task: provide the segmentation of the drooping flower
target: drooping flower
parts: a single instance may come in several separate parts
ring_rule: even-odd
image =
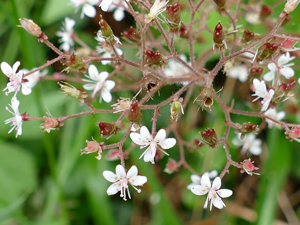
[[[127,191],[128,196],[131,200],[131,197],[128,186],[128,182],[139,194],[142,190],[135,187],[138,186],[143,186],[147,181],[147,177],[138,175],[138,170],[136,166],[132,166],[128,171],[127,174],[123,166],[117,164],[116,169],[116,174],[110,171],[105,170],[103,173],[104,178],[110,182],[114,182],[113,183],[107,190],[107,194],[109,195],[113,195],[120,191],[121,192],[120,197],[122,197],[126,202],[126,189]]]
[[[7,106],[6,109],[6,110],[13,114],[13,117],[6,120],[5,119],[5,124],[12,123],[11,125],[12,127],[9,131],[8,133],[10,133],[14,130],[16,130],[16,138],[20,135],[22,134],[22,117],[19,111],[19,105],[20,103],[16,97],[15,95],[11,100],[11,104],[9,105],[12,109],[14,111],[9,110]]]
[[[85,75],[85,76],[90,79],[81,79],[89,84],[83,84],[83,88],[87,90],[93,90],[92,97],[96,97],[95,96],[100,90],[100,103],[102,99],[102,97],[105,102],[109,102],[112,100],[112,96],[110,92],[115,86],[115,82],[111,80],[106,80],[109,75],[109,73],[105,71],[99,73],[98,70],[95,65],[91,65],[88,69],[88,74],[90,75]]]
[[[203,175],[201,179],[201,185],[195,185],[191,187],[191,190],[194,194],[199,195],[204,195],[208,192],[208,195],[203,208],[207,208],[208,204],[208,201],[211,201],[210,208],[210,210],[212,210],[212,206],[213,204],[216,208],[221,209],[225,206],[226,206],[222,200],[222,198],[226,198],[231,196],[233,192],[229,189],[220,189],[221,185],[221,181],[220,177],[216,177],[213,182],[212,185],[208,176],[207,175]]]
[[[153,5],[150,9],[150,11],[148,15],[146,17],[146,23],[149,23],[154,19],[160,14],[166,10],[166,7],[169,1],[170,0],[155,0],[154,4]]]
[[[96,15],[96,8],[95,10],[94,5],[98,4],[99,0],[70,0],[73,7],[77,8],[76,10],[76,12],[81,5],[82,5],[82,11],[80,16],[82,20],[84,17],[84,15],[89,16],[87,17],[94,18]],[[108,0],[104,0],[106,1]]]
[[[254,99],[253,102],[260,98],[263,98],[262,102],[261,100],[262,106],[261,111],[263,111],[267,110],[271,101],[273,97],[275,92],[273,89],[267,90],[266,86],[265,81],[261,81],[255,78],[254,80],[253,78],[253,85],[255,90],[255,94],[251,95],[253,96],[257,96],[258,97]]]
[[[256,136],[252,133],[245,135],[244,139],[242,141],[241,138],[241,133],[238,133],[237,135],[238,137],[233,139],[232,143],[237,146],[242,146],[241,153],[241,154],[245,154],[247,150],[252,154],[257,156],[261,154],[262,150],[261,145],[262,145],[262,141],[260,139],[256,139]]]
[[[142,126],[140,129],[140,133],[136,133],[134,132],[130,134],[130,137],[132,141],[136,144],[142,146],[139,148],[143,149],[141,148],[147,147],[147,148],[140,157],[141,159],[144,155],[144,159],[145,163],[150,161],[153,165],[155,163],[154,160],[154,156],[155,158],[157,148],[167,155],[169,155],[162,149],[169,149],[173,147],[176,143],[176,139],[174,138],[166,138],[166,132],[164,129],[160,129],[157,133],[155,137],[153,133],[152,136],[147,128],[148,127]]]
[[[275,108],[271,108],[269,109],[264,113],[265,115],[270,117],[278,121],[280,121],[285,117],[286,113],[284,111],[278,112],[277,111]],[[274,123],[272,120],[268,119],[266,119],[266,121],[268,125],[269,128],[272,128],[273,127],[273,123]],[[280,127],[282,126],[277,126],[279,127]],[[277,123],[275,124],[277,125]]]
[[[70,17],[65,17],[65,21],[63,23],[63,27],[62,25],[61,31],[56,32],[56,35],[62,38],[58,41],[62,43],[60,47],[62,49],[66,52],[66,51],[70,51],[71,49],[74,45],[73,37],[74,33],[74,29],[73,28],[76,22],[75,21],[75,20],[68,18]]]
[[[286,52],[285,56],[284,54],[279,57],[277,63],[279,70],[280,74],[284,76],[287,79],[289,79],[294,76],[295,73],[291,66],[295,65],[293,64],[295,63],[288,63],[291,61],[295,58],[295,56],[291,57],[289,52]],[[264,80],[268,81],[272,81],[275,77],[277,73],[277,67],[275,63],[270,63],[269,62],[268,67],[270,70],[270,72],[266,73],[263,77]]]
[[[229,72],[228,71],[228,76],[233,78],[241,80],[239,81],[241,82],[246,82],[248,78],[249,72],[249,70],[246,65],[243,64],[243,65],[236,66],[231,68]]]
[[[12,92],[15,92],[15,95],[22,87],[22,92],[24,95],[28,95],[31,93],[31,89],[28,85],[28,81],[27,78],[23,79],[23,76],[24,74],[22,70],[21,69],[18,73],[16,72],[20,64],[20,62],[18,61],[14,63],[13,67],[11,67],[8,63],[4,62],[1,63],[1,69],[4,74],[9,78],[9,82],[7,83],[7,87],[2,91],[6,91],[5,94],[7,95]]]
[[[201,185],[201,177],[199,175],[193,174],[192,174],[190,178],[192,182],[192,183],[187,186],[187,189],[190,190],[191,190],[192,186],[197,185]],[[201,176],[205,175],[208,176],[210,180],[215,179],[213,178],[217,177],[218,173],[216,170],[212,170],[211,172],[206,172]]]

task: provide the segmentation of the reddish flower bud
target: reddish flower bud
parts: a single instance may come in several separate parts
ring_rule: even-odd
[[[100,143],[100,144],[94,140],[92,141],[85,140],[87,141],[86,142],[87,146],[83,149],[81,149],[81,155],[84,154],[97,153],[98,153],[98,156],[94,157],[99,160],[101,159],[101,155],[103,151],[102,152],[102,147],[100,146],[104,143]]]
[[[222,26],[220,23],[219,21],[215,28],[213,36],[213,49],[215,49],[215,47],[220,50],[222,51],[224,47],[227,48],[226,42],[225,41],[225,37]]]
[[[252,176],[253,174],[256,175],[261,175],[258,173],[252,171],[254,171],[260,169],[258,168],[253,165],[254,161],[252,161],[252,163],[250,158],[248,159],[247,159],[240,163],[242,167],[241,171],[239,172],[244,173],[245,171],[248,175]]]
[[[272,11],[272,9],[266,5],[262,5],[260,16],[260,19],[263,20],[267,18],[267,17],[271,15]]]
[[[64,123],[60,122],[56,119],[51,117],[50,118],[45,116],[43,118],[45,122],[45,123],[41,125],[41,128],[44,128],[44,131],[48,132],[49,134],[51,130],[53,130],[57,129],[58,130],[62,125],[63,127]]]
[[[244,138],[246,134],[252,133],[257,134],[257,133],[259,130],[258,126],[254,124],[252,124],[249,122],[247,123],[243,123],[243,125],[241,125],[237,124],[238,128],[235,132],[236,134],[241,133],[241,135],[240,139],[243,140],[243,138]]]
[[[250,84],[254,83],[253,82],[253,79],[258,78],[256,79],[260,79],[260,77],[263,73],[264,69],[261,67],[254,67],[250,69],[249,75],[249,79],[248,79]]]
[[[127,117],[130,122],[137,123],[139,124],[141,120],[142,114],[140,109],[138,105],[138,101],[135,99],[133,99],[131,104],[130,107],[128,115],[128,117]]]
[[[295,127],[294,127],[290,130],[285,132],[286,138],[290,140],[291,141],[295,140],[296,141],[300,143],[300,139],[299,141],[300,136],[300,132],[299,128]]]
[[[202,141],[206,144],[213,148],[214,149],[218,141],[217,136],[214,130],[215,129],[208,129],[210,128],[206,129],[205,131],[201,132],[200,133],[203,139]]]
[[[221,9],[225,8],[226,2],[226,0],[212,0],[215,2],[219,9]]]
[[[37,37],[39,42],[43,42],[43,41],[48,39],[48,37],[42,32],[40,27],[35,23],[32,20],[24,18],[20,18],[19,20],[21,24],[17,26],[22,27],[28,32],[32,35]]]
[[[265,43],[259,47],[256,58],[257,58],[258,61],[260,61],[270,58],[277,50],[280,45],[281,44],[271,43]]]
[[[101,136],[106,135],[108,135],[117,134],[121,129],[117,127],[115,123],[109,123],[103,122],[99,122],[98,125],[100,129],[100,132]]]
[[[249,30],[244,30],[243,35],[243,40],[244,42],[248,42],[252,40],[254,37],[254,32],[250,32]]]
[[[120,156],[120,151],[117,149],[112,149],[108,151],[105,156],[106,160],[110,161],[119,160]]]
[[[187,38],[188,36],[188,27],[183,23],[181,23],[181,25],[179,29],[176,34],[178,34],[176,35],[183,38]]]
[[[148,66],[157,66],[161,67],[164,63],[164,61],[162,55],[158,52],[156,52],[151,50],[147,50],[146,53],[146,61]]]
[[[286,84],[282,83],[275,91],[275,93],[271,102],[272,105],[276,105],[281,102],[285,101],[288,97],[289,92],[295,87],[297,81],[293,80],[292,81]]]
[[[286,48],[287,49],[292,48],[295,42],[296,41],[291,39],[288,39],[284,40],[281,46],[281,48]]]
[[[176,161],[174,159],[170,158],[169,159],[169,160],[167,164],[165,170],[164,168],[164,172],[169,173],[167,174],[172,174],[174,172],[178,169],[178,165]]]
[[[124,31],[122,34],[124,39],[125,39],[130,42],[132,42],[139,45],[141,44],[141,37],[140,33],[135,29],[136,28],[130,27],[128,31]]]
[[[177,31],[179,28],[181,20],[180,19],[180,7],[178,3],[175,3],[175,4],[168,6],[167,5],[166,12],[166,16],[167,20],[166,20],[169,27],[171,31]]]
[[[71,69],[70,68],[78,70],[84,72],[86,71],[87,66],[83,61],[81,57],[76,55],[77,54],[72,53],[72,55],[68,58],[66,60],[64,64],[68,66],[67,70]]]

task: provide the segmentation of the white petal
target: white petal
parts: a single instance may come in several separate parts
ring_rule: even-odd
[[[163,141],[158,143],[163,149],[169,149],[173,147],[176,143],[176,139],[174,138],[168,138]]]
[[[166,136],[166,131],[164,129],[160,129],[157,133],[154,140],[159,143],[160,142],[165,140]]]
[[[273,72],[276,72],[277,71],[277,67],[275,63],[269,63],[268,66],[269,70]]]
[[[104,82],[107,78],[109,75],[109,73],[105,71],[102,72],[98,75],[100,79],[98,80],[101,81],[103,84]]]
[[[233,194],[232,190],[228,189],[221,189],[216,192],[218,193],[220,197],[225,198],[229,197]]]
[[[93,65],[90,65],[88,69],[88,73],[90,78],[95,81],[99,81],[99,74],[98,70],[96,66],[92,64]]]
[[[212,189],[218,190],[221,186],[221,181],[220,177],[216,177],[213,182],[212,187]]]
[[[114,12],[113,16],[116,21],[120,21],[124,19],[123,18],[125,17],[124,9],[120,7],[118,7]]]
[[[101,97],[102,97],[104,101],[108,103],[112,101],[112,95],[111,94],[107,89],[103,88],[101,92],[101,96],[100,99],[101,101]]]
[[[114,183],[110,185],[110,186],[107,190],[107,194],[109,195],[113,195],[117,193],[117,192],[121,190],[121,186],[119,182],[115,183]]]
[[[111,80],[107,80],[107,82],[106,80],[104,84],[105,86],[108,91],[112,90],[115,86],[115,82]]]
[[[211,183],[209,177],[205,174],[203,174],[201,178],[201,186],[205,187],[209,189],[211,188]]]
[[[202,195],[206,194],[209,190],[208,188],[200,185],[194,185],[191,187],[191,191],[195,194],[198,195]]]
[[[205,210],[207,208],[208,202],[208,196],[207,196],[204,206]]]
[[[27,95],[29,95],[31,92],[32,91],[31,88],[28,87],[26,83],[22,83],[22,94]]]
[[[14,75],[13,69],[11,67],[7,62],[2,62],[1,65],[1,69],[4,74],[9,78]]]
[[[263,76],[263,79],[266,81],[272,81],[275,77],[275,72],[271,71],[267,73]]]
[[[132,178],[137,176],[138,172],[138,170],[136,166],[134,165],[128,170],[127,174],[127,178]]]
[[[249,152],[252,154],[257,156],[261,154],[262,152],[262,150],[260,146],[252,146],[249,148]]]
[[[145,176],[137,176],[133,179],[130,179],[131,184],[134,186],[141,186],[147,182],[147,177]]]
[[[88,4],[84,4],[82,11],[85,15],[91,18],[94,18],[96,15],[96,10],[92,5]]]
[[[100,6],[103,11],[107,11],[112,2],[112,0],[102,0],[102,1],[99,6],[99,8]]]
[[[140,129],[140,132],[142,140],[144,140],[150,142],[152,140],[152,136],[151,136],[149,131],[147,127],[146,126],[142,126]]]
[[[126,173],[124,167],[121,165],[117,165],[116,168],[116,173],[118,176],[119,177],[126,177]]]
[[[280,69],[280,73],[288,79],[289,79],[294,76],[295,72],[294,71],[291,67],[282,67],[284,68]]]
[[[192,183],[196,184],[200,184],[201,181],[201,177],[199,176],[200,175],[192,174],[190,178],[192,182]]]
[[[119,180],[119,179],[118,175],[117,175],[110,171],[105,170],[103,173],[104,178],[110,182],[115,182]]]
[[[217,197],[213,197],[212,202],[212,203],[216,208],[221,209],[225,206],[225,205],[221,198],[220,198],[216,196]]]
[[[138,133],[131,133],[130,136],[131,140],[136,144],[139,145],[143,145],[141,146],[145,145],[145,141],[143,139],[142,141],[142,136]]]
[[[147,148],[143,154],[144,154],[144,161],[147,162],[152,162],[150,163],[154,164],[154,158],[156,154],[156,150],[155,148],[152,152],[150,148],[151,147]]]

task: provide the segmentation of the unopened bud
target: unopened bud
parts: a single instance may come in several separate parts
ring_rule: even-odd
[[[104,135],[108,135],[117,134],[121,129],[117,127],[115,123],[108,123],[104,122],[100,122],[96,124],[99,126],[100,130],[101,138]]]
[[[66,93],[68,95],[77,99],[81,102],[84,103],[84,99],[88,97],[88,94],[86,92],[82,91],[79,90],[70,84],[66,82],[60,81],[62,82],[58,82],[58,83],[60,86],[62,90],[62,93]]]
[[[252,176],[253,174],[256,175],[261,175],[258,173],[252,171],[254,171],[259,169],[260,168],[256,167],[253,165],[254,161],[251,161],[250,157],[249,159],[247,159],[240,163],[242,167],[241,171],[239,172],[244,173],[245,171],[248,175]]]
[[[98,31],[97,35],[102,37],[103,38],[104,38],[107,43],[112,44],[115,42],[115,38],[113,32],[111,28],[108,24],[103,18],[101,14],[100,16],[100,21],[99,23],[101,31]]]
[[[65,62],[65,63],[68,67],[68,71],[70,68],[84,72],[86,71],[87,66],[83,61],[81,57],[76,55],[76,54],[73,53]]]
[[[176,161],[174,159],[170,158],[169,159],[169,160],[167,164],[165,170],[164,168],[164,172],[169,173],[167,174],[172,174],[174,172],[178,169],[178,165]]]
[[[161,67],[165,63],[161,54],[158,52],[150,50],[147,50],[146,53],[146,62],[148,66],[157,66]]]
[[[140,33],[135,29],[136,28],[130,27],[128,31],[124,31],[122,34],[124,39],[125,39],[130,42],[132,42],[139,45],[141,44],[141,37]]]
[[[224,47],[227,48],[227,46],[225,40],[225,36],[224,34],[222,25],[221,25],[219,21],[215,28],[213,36],[213,48],[214,50],[216,46],[217,49],[220,49],[222,51]]]
[[[256,58],[257,58],[258,61],[262,61],[271,57],[277,50],[280,45],[281,44],[271,43],[265,43],[259,47]]]
[[[177,31],[179,28],[181,22],[180,15],[180,7],[178,3],[175,3],[175,4],[168,6],[167,5],[166,12],[166,20],[169,27],[171,31]]]
[[[41,28],[35,23],[32,20],[24,18],[19,18],[21,25],[17,25],[20,27],[22,27],[28,32],[32,35],[37,37],[39,42],[43,42],[43,40],[47,40],[48,38],[41,30]]]
[[[81,155],[83,154],[98,153],[98,156],[94,157],[98,160],[100,160],[102,156],[101,155],[103,152],[101,146],[101,144],[100,144],[94,140],[92,141],[90,141],[86,140],[86,142],[87,146],[83,149],[81,149]]]
[[[291,82],[286,84],[282,83],[275,91],[275,93],[272,99],[271,104],[272,105],[276,105],[281,102],[285,101],[288,97],[289,92],[295,87],[297,81],[293,80]]]
[[[105,158],[106,160],[111,161],[119,160],[120,158],[120,151],[117,149],[112,149],[110,150],[106,153]]]
[[[138,105],[138,101],[135,99],[133,99],[131,105],[130,104],[130,109],[128,115],[128,117],[127,117],[129,121],[135,123],[139,124],[141,120],[142,114],[140,109]]]
[[[181,25],[179,29],[176,33],[178,37],[187,38],[188,36],[188,28],[185,24],[181,22]]]
[[[267,18],[267,17],[271,15],[272,11],[272,9],[266,5],[262,5],[260,16],[260,19],[263,20]]]
[[[249,30],[244,30],[243,35],[243,40],[244,42],[248,42],[252,40],[254,37],[254,32],[250,32]]]
[[[243,140],[246,134],[252,133],[257,134],[257,133],[259,130],[258,126],[254,124],[252,124],[249,122],[247,123],[243,123],[243,125],[238,125],[238,129],[235,132],[236,134],[241,133],[241,135],[240,139]]]
[[[183,115],[184,113],[182,105],[183,99],[181,98],[177,99],[174,99],[172,103],[171,104],[171,109],[170,107],[171,113],[171,121],[173,121],[175,119],[177,122],[179,111],[180,113],[180,110]]]
[[[224,9],[226,4],[226,0],[213,0],[218,7],[220,9]]]
[[[218,141],[217,136],[214,130],[215,129],[208,129],[210,128],[206,129],[205,131],[201,132],[200,133],[203,139],[202,141],[206,144],[213,148],[214,149]]]
[[[299,137],[300,139],[300,131],[298,127],[294,127],[290,130],[285,132],[286,138],[290,140],[291,141],[296,140],[294,141],[300,142]]]
[[[44,131],[48,132],[49,134],[51,130],[56,130],[56,129],[58,130],[61,126],[65,125],[63,123],[58,121],[58,120],[54,118],[50,118],[45,116],[43,118],[45,122],[41,125],[41,128],[44,128]]]
[[[299,4],[300,0],[287,0],[287,3],[285,5],[284,10],[286,13],[290,13],[290,12],[294,11],[298,4]]]

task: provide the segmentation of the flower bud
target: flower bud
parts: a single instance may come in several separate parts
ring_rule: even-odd
[[[249,81],[251,85],[253,83],[253,79],[258,78],[256,79],[260,79],[260,77],[263,73],[264,69],[261,67],[253,67],[250,69],[249,76]]]
[[[156,52],[151,50],[147,50],[146,53],[146,62],[148,66],[157,66],[161,67],[165,63],[162,56],[159,52]]]
[[[280,45],[281,44],[271,43],[265,43],[259,47],[256,58],[258,61],[262,61],[271,57],[277,50]]]
[[[136,28],[130,27],[128,31],[124,31],[122,34],[124,39],[125,39],[130,42],[132,42],[138,45],[142,44],[141,43],[141,37],[140,33],[135,29]]]
[[[133,99],[131,105],[130,104],[130,109],[128,115],[128,117],[127,117],[129,121],[135,123],[139,124],[141,120],[142,114],[140,109],[138,105],[138,101],[135,99]]]
[[[115,38],[113,32],[111,28],[108,24],[103,18],[101,14],[100,16],[100,23],[99,21],[100,29],[101,29],[100,34],[98,31],[97,35],[102,37],[103,38],[104,38],[107,43],[112,44],[115,42]]]
[[[244,173],[245,171],[248,175],[252,176],[253,174],[256,175],[261,175],[258,173],[252,171],[254,171],[260,169],[258,168],[253,165],[254,161],[252,161],[252,163],[250,158],[248,159],[247,159],[240,163],[242,167],[241,171],[239,172]]]
[[[171,104],[171,109],[170,107],[171,113],[171,120],[172,122],[175,118],[177,122],[179,112],[181,111],[183,115],[184,113],[182,105],[183,99],[181,98],[178,99],[174,99],[172,103]]]
[[[265,20],[270,14],[271,16],[272,10],[272,9],[266,5],[262,5],[261,11],[260,14],[260,18],[261,20]]]
[[[166,12],[166,20],[169,27],[171,31],[177,31],[179,28],[181,22],[180,15],[180,7],[178,3],[175,3],[175,4],[168,6],[167,5]]]
[[[224,9],[226,4],[226,0],[213,0],[218,7],[220,9]]]
[[[77,54],[72,53],[72,55],[67,59],[66,59],[65,63],[68,67],[67,70],[71,69],[70,68],[84,72],[86,71],[86,68],[87,66],[83,61],[81,57],[76,55]]]
[[[288,93],[295,87],[296,82],[297,81],[293,80],[291,82],[286,84],[282,83],[275,91],[275,93],[271,102],[272,105],[276,105],[280,103],[281,102],[285,101],[288,97]]]
[[[103,137],[103,135],[108,135],[117,134],[121,129],[117,127],[115,123],[108,123],[104,122],[100,122],[96,124],[99,126],[100,130],[101,137]]]
[[[300,0],[287,0],[287,4],[286,2],[285,6],[283,10],[287,13],[291,13],[290,12],[294,11],[298,4],[299,4]]]
[[[243,35],[243,41],[246,43],[250,41],[254,38],[254,32],[250,32],[249,30],[244,30]]]
[[[179,29],[176,33],[177,36],[180,37],[184,38],[188,38],[188,28],[185,24],[181,22],[181,25]]]
[[[300,143],[300,139],[299,141],[300,136],[300,132],[299,128],[295,127],[294,127],[290,130],[285,132],[286,138],[290,140],[291,141],[295,140],[296,141]]]
[[[88,94],[86,92],[78,90],[78,89],[66,82],[60,81],[62,82],[58,82],[58,83],[60,86],[62,90],[62,93],[66,93],[68,95],[77,99],[81,102],[84,103],[84,99],[88,97]]]
[[[45,123],[41,125],[41,128],[44,128],[44,132],[45,131],[49,133],[50,133],[51,130],[57,130],[55,129],[59,130],[60,127],[64,125],[64,123],[60,122],[56,119],[51,117],[50,118],[45,116],[43,118],[45,122]]]
[[[224,47],[224,45],[226,49],[227,47],[225,40],[225,37],[222,26],[219,21],[215,28],[213,36],[213,48],[214,50],[216,46],[217,49],[223,50]]]
[[[164,168],[164,172],[169,173],[167,174],[172,174],[174,172],[178,169],[178,165],[176,161],[174,159],[170,158],[169,159],[169,160],[167,164],[165,170]]]
[[[239,125],[238,123],[238,128],[235,132],[236,134],[241,133],[241,135],[240,139],[243,140],[246,134],[252,133],[257,134],[257,133],[259,130],[258,126],[254,124],[252,124],[249,122],[247,123],[243,123],[243,125]]]
[[[205,88],[207,87],[203,88],[199,95],[197,97],[194,101],[195,102],[199,97],[200,104],[202,108],[203,111],[203,107],[205,107],[209,109],[210,110],[211,110],[211,106],[212,106],[214,101],[213,98],[213,89],[211,88]]]
[[[100,155],[103,153],[102,149],[101,144],[104,144],[102,143],[100,144],[94,140],[92,141],[90,141],[86,140],[86,142],[87,146],[83,149],[81,149],[81,155],[86,154],[94,153],[94,152],[98,153],[98,156],[94,157],[98,160],[100,160],[102,156]]]
[[[110,150],[106,153],[105,158],[106,160],[111,161],[119,160],[120,158],[120,151],[117,149],[112,149]]]
[[[206,144],[213,148],[214,150],[215,148],[215,147],[218,141],[217,136],[214,130],[215,129],[208,129],[210,128],[206,129],[205,131],[201,132],[200,133],[203,139],[202,141]]]
[[[48,38],[41,30],[41,28],[35,23],[32,20],[24,18],[19,18],[21,25],[17,25],[20,27],[22,27],[28,32],[32,35],[37,37],[39,42],[43,42],[43,40],[47,40]]]

